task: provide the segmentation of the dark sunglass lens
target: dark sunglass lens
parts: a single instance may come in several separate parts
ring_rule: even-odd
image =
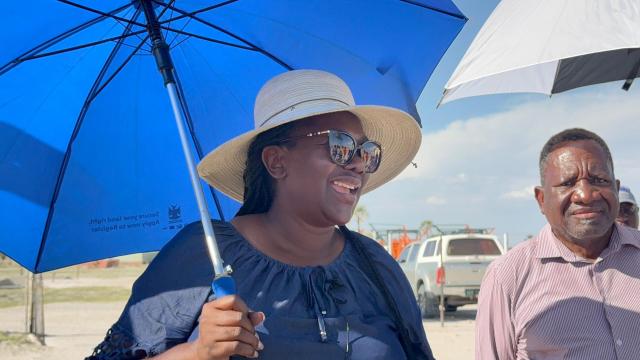
[[[352,137],[345,133],[336,131],[330,131],[329,136],[329,140],[330,154],[332,159],[336,164],[343,165],[347,164],[351,159],[355,150],[355,143]]]
[[[622,214],[627,215],[634,215],[637,210],[637,207],[634,205],[630,203],[622,203],[620,206],[620,210],[618,211]]]
[[[365,164],[365,172],[369,173],[373,173],[378,169],[381,159],[381,149],[380,145],[374,142],[369,141],[362,144],[360,154]]]

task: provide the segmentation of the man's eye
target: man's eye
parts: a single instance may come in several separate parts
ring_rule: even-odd
[[[595,184],[598,184],[602,185],[609,184],[609,181],[606,179],[600,178],[596,178],[591,181]]]
[[[571,181],[566,181],[560,184],[560,186],[565,187],[569,187],[573,185],[573,181],[569,180]]]

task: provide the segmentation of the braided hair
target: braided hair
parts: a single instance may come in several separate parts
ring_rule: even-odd
[[[236,216],[263,213],[268,211],[272,205],[275,194],[275,188],[273,180],[262,161],[262,152],[265,147],[273,145],[294,146],[293,142],[282,143],[287,138],[295,126],[295,122],[291,122],[268,130],[260,134],[253,140],[248,149],[247,154],[247,158],[243,175],[244,185],[244,201]]]

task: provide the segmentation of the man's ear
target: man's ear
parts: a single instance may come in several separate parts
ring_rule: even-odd
[[[262,161],[266,169],[273,178],[277,180],[285,178],[287,174],[286,169],[286,153],[287,149],[283,147],[275,145],[267,146],[262,150]]]
[[[536,186],[534,189],[534,194],[540,210],[543,215],[544,213],[544,206],[543,208],[544,202],[544,190],[542,186]]]
[[[618,179],[616,179],[616,191],[619,192],[620,188],[620,180]]]

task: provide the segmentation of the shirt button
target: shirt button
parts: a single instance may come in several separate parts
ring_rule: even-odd
[[[618,346],[622,346],[623,343],[621,339],[617,339],[616,342],[616,343]]]

